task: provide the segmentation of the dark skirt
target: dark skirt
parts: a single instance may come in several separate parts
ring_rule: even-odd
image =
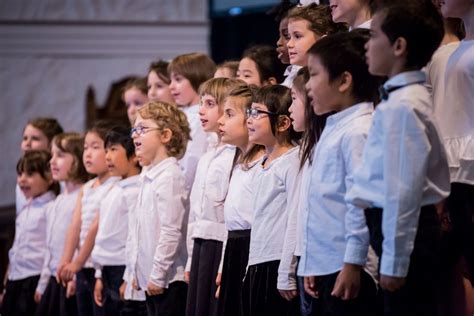
[[[218,314],[222,316],[240,316],[242,313],[241,296],[243,280],[248,262],[250,239],[250,230],[239,230],[237,231],[229,231],[224,257],[223,267],[220,292],[218,306]]]
[[[39,275],[15,281],[8,280],[5,289],[6,291],[3,300],[1,311],[1,316],[29,316],[34,315],[37,305],[34,300],[34,296],[39,279]]]
[[[76,298],[78,313],[79,316],[103,316],[103,309],[96,304],[94,300],[95,274],[95,269],[91,268],[84,268],[76,273]]]
[[[121,310],[123,306],[123,302],[120,298],[119,289],[123,281],[123,276],[125,269],[124,264],[119,266],[104,266],[102,269],[103,293],[102,294],[103,311],[103,315],[108,316],[114,316],[119,315]]]
[[[176,281],[170,284],[163,294],[151,296],[147,295],[146,296],[147,316],[185,316],[185,303],[187,291],[187,284],[182,281]]]
[[[63,286],[56,281],[55,277],[51,277],[50,279],[36,311],[36,316],[77,316],[77,307],[75,295],[69,298],[66,298],[66,287]]]
[[[223,243],[219,241],[211,240],[207,240],[196,238],[194,243],[188,294],[187,298],[186,311],[186,316],[213,316],[217,315],[218,300],[214,297],[217,289],[216,279],[221,259]]]
[[[296,298],[291,301],[285,300],[280,294],[277,288],[278,268],[281,261],[277,260],[249,266],[245,277],[242,292],[242,307],[244,316],[259,316],[263,315],[284,316],[300,315],[299,308],[299,300]]]
[[[434,205],[423,206],[420,212],[418,227],[414,243],[414,247],[410,259],[410,263],[405,285],[396,292],[382,291],[382,295],[384,310],[384,315],[398,315],[409,316],[436,315],[437,309],[440,268],[440,249],[441,231],[439,218],[436,209]],[[377,208],[365,209],[365,214],[370,234],[370,241],[373,248],[377,255],[381,257],[383,240],[382,223],[383,209]]]

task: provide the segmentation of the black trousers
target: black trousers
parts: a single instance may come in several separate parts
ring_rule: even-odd
[[[145,301],[141,301],[125,300],[124,303],[123,307],[120,312],[120,316],[147,316],[147,306]]]
[[[357,298],[350,300],[343,300],[331,295],[339,272],[334,273],[329,275],[319,276],[316,277],[316,288],[319,294],[318,300],[313,298],[311,306],[313,307],[310,315],[321,316],[375,316],[377,312],[375,302],[377,295],[377,291],[375,282],[369,274],[362,269],[361,274],[360,288]]]
[[[39,279],[39,275],[15,281],[8,280],[5,288],[6,290],[3,300],[1,311],[1,316],[29,316],[34,315],[37,305],[34,300],[34,296]]]
[[[76,299],[78,311],[78,316],[103,316],[103,309],[95,304],[94,298],[95,276],[95,269],[91,268],[84,268],[76,273]]]
[[[186,316],[212,316],[217,315],[218,300],[214,297],[217,289],[216,281],[219,265],[221,260],[223,243],[215,240],[198,239],[194,239],[194,243],[190,276],[189,287],[186,306]]]
[[[77,307],[76,300],[75,296],[66,299],[66,288],[60,284],[56,281],[55,277],[51,277],[50,279],[36,311],[36,316],[77,316]]]
[[[410,316],[436,315],[440,267],[440,224],[436,209],[432,204],[421,208],[417,232],[412,253],[410,257],[410,263],[406,283],[400,290],[393,292],[383,290],[380,297],[383,301],[384,311],[384,315],[389,316],[395,315]],[[379,258],[383,254],[382,247],[383,238],[382,223],[383,209],[377,208],[365,209],[365,214],[370,234],[371,244]]]
[[[248,262],[250,239],[250,230],[239,230],[237,231],[229,231],[224,257],[220,292],[218,306],[218,314],[222,316],[240,316],[242,312],[241,300],[241,296],[243,280]]]
[[[121,265],[117,266],[104,266],[102,269],[102,281],[104,286],[102,295],[103,301],[103,305],[102,307],[103,311],[103,315],[110,316],[114,316],[119,315],[121,310],[123,306],[123,302],[120,298],[119,289],[121,285],[123,280],[123,276],[125,269],[125,265]]]
[[[147,293],[146,298],[147,312],[148,316],[185,316],[185,305],[187,288],[187,284],[182,281],[176,281],[168,285],[170,286],[166,289],[164,293],[160,295],[150,296]]]
[[[242,292],[242,307],[244,316],[260,316],[264,315],[281,316],[286,316],[299,315],[299,302],[297,298],[290,301],[285,300],[280,294],[277,288],[278,267],[281,261],[277,260],[249,266],[245,277]]]

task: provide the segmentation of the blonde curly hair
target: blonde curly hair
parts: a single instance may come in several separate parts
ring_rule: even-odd
[[[168,155],[180,159],[184,156],[188,141],[191,140],[189,123],[185,114],[175,106],[166,102],[156,101],[150,101],[141,108],[139,109],[138,114],[144,119],[151,119],[155,121],[159,130],[169,129],[172,133],[171,140],[167,143],[165,145]]]

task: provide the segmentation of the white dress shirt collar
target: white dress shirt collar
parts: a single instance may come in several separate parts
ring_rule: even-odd
[[[174,157],[168,157],[157,164],[153,166],[149,166],[146,171],[140,175],[142,176],[149,179],[149,180],[153,180],[162,172],[168,168],[168,167],[176,162],[176,158]]]
[[[396,75],[385,82],[384,87],[389,92],[394,90],[395,89],[409,85],[419,83],[424,83],[426,80],[426,75],[424,72],[420,71],[410,71],[406,72],[403,72],[399,74]]]

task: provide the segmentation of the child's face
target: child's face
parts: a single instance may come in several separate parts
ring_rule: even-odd
[[[49,179],[45,179],[41,176],[39,172],[35,172],[28,174],[25,172],[23,172],[17,176],[17,182],[20,188],[27,199],[37,197],[45,193],[48,189],[53,180]]]
[[[226,67],[221,67],[217,69],[214,75],[214,78],[234,78],[233,74],[231,70],[232,69],[230,69]]]
[[[248,131],[246,124],[246,116],[243,107],[239,103],[238,97],[228,97],[224,103],[224,114],[220,117],[218,121],[219,125],[219,131],[221,138],[222,142],[229,144],[234,145],[241,148],[246,148],[248,141],[249,136]]]
[[[30,150],[48,149],[49,143],[47,136],[40,130],[29,124],[25,127],[21,144],[21,149],[23,153]]]
[[[189,80],[183,76],[179,74],[172,72],[171,75],[171,82],[169,87],[175,103],[179,106],[188,106],[200,103],[199,102],[199,96],[192,86]]]
[[[151,101],[159,101],[171,103],[174,103],[174,99],[171,93],[169,85],[160,78],[155,71],[150,71],[147,78],[148,98]]]
[[[368,2],[364,4],[364,0],[330,0],[330,5],[332,17],[333,21],[339,23],[347,23],[351,26],[355,26],[352,23],[357,15],[364,7],[368,5]]]
[[[369,71],[372,75],[385,76],[390,75],[392,66],[396,57],[393,52],[393,46],[384,32],[382,31],[381,26],[384,17],[378,13],[374,15],[371,25],[370,34],[371,32],[370,38],[365,45],[366,51],[366,60],[368,65]]]
[[[97,133],[93,132],[87,132],[84,143],[83,161],[85,168],[88,173],[100,176],[108,172],[106,163],[105,158],[105,153],[104,142]]]
[[[142,107],[148,100],[148,97],[145,95],[138,89],[134,87],[129,89],[125,91],[124,96],[123,94],[124,101],[127,107],[127,114],[130,122],[133,123],[133,122],[136,118],[137,113],[138,109]]]
[[[106,153],[105,157],[107,166],[109,173],[113,176],[117,176],[122,178],[126,178],[130,172],[130,169],[133,168],[134,163],[132,160],[134,159],[128,159],[127,155],[126,150],[122,145],[118,144],[110,144],[106,149]]]
[[[291,92],[293,101],[289,109],[290,117],[292,121],[293,129],[297,132],[303,132],[305,129],[305,109],[304,98],[302,94],[293,87]]]
[[[288,22],[288,18],[284,18],[280,21],[279,28],[279,38],[277,42],[277,48],[276,50],[278,54],[278,57],[283,64],[289,64],[290,62],[288,51],[287,43],[289,39]]]
[[[205,132],[212,132],[216,133],[219,131],[218,120],[222,115],[222,111],[215,99],[215,98],[210,95],[206,94],[201,97],[201,101],[199,109],[199,115],[202,127]]]
[[[307,66],[307,51],[315,44],[319,37],[312,31],[309,28],[310,25],[308,21],[300,19],[295,20],[291,18],[288,25],[289,35],[289,40],[287,44],[290,61],[292,65]]]
[[[275,142],[275,138],[272,132],[271,127],[271,123],[268,114],[262,113],[258,113],[256,118],[249,116],[247,119],[247,125],[249,137],[249,142],[266,146],[271,146]],[[251,109],[253,109],[268,112],[268,109],[266,105],[259,103],[252,103]]]
[[[237,74],[237,78],[242,80],[245,82],[249,85],[253,84],[254,85],[258,87],[262,86],[262,82],[257,67],[256,63],[251,59],[249,58],[244,58],[239,62],[239,66]]]
[[[160,134],[158,127],[155,121],[151,119],[144,119],[138,114],[134,126],[136,128],[143,129],[143,133],[139,133],[135,132],[131,135],[134,141],[135,149],[135,153],[139,163],[143,166],[154,163],[158,157],[160,150],[162,150],[164,145],[161,141]]]
[[[441,11],[442,15],[446,18],[450,17],[457,18],[462,18],[465,16],[466,12],[470,12],[470,11],[474,5],[472,1],[466,0],[446,0],[442,1],[438,0],[438,4],[439,3],[441,7]]]
[[[308,95],[311,99],[313,110],[315,114],[320,115],[337,110],[336,96],[340,94],[335,80],[330,82],[328,73],[318,56],[314,55],[309,55],[308,67],[310,78],[306,86],[308,91]]]
[[[69,180],[69,174],[73,166],[74,162],[74,157],[71,153],[65,152],[56,146],[53,141],[51,152],[52,156],[50,162],[52,178],[56,181],[65,181]]]

